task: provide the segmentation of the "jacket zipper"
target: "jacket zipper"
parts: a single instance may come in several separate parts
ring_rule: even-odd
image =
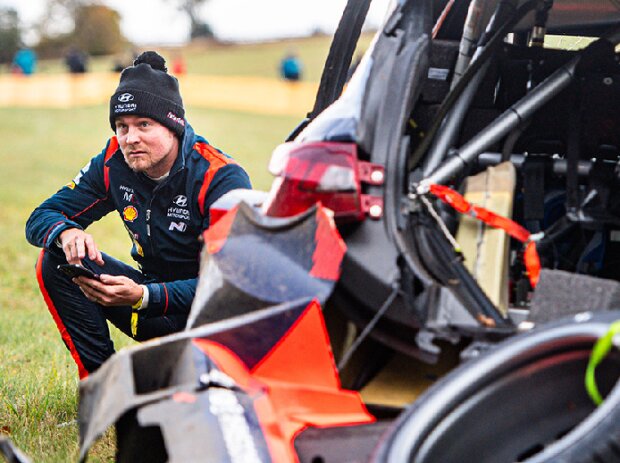
[[[158,190],[165,184],[167,183],[175,176],[186,167],[181,167],[176,171],[167,179],[163,183],[156,185],[152,192],[151,197],[149,201],[149,206],[146,212],[146,229],[149,245],[151,252],[151,256],[154,256],[155,254],[151,237],[151,229],[150,225],[151,215],[151,211],[152,205]]]

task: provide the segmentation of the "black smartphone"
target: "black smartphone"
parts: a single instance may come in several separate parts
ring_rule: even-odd
[[[80,265],[74,264],[62,264],[57,266],[57,269],[61,271],[71,278],[82,276],[93,279],[98,280],[100,279],[99,276],[90,270]]]

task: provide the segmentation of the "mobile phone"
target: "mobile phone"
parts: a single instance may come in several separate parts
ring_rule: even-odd
[[[61,271],[71,278],[82,276],[93,279],[98,280],[101,278],[96,274],[90,270],[80,265],[74,264],[62,264],[57,266],[57,269]]]

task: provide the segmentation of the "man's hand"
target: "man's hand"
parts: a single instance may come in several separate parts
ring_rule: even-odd
[[[71,228],[64,231],[58,236],[64,253],[68,263],[82,265],[82,261],[87,255],[91,260],[100,265],[104,264],[101,253],[97,247],[92,236],[82,230],[74,228]]]
[[[84,277],[77,277],[72,280],[77,284],[88,299],[107,307],[120,306],[131,306],[137,303],[143,295],[143,288],[137,283],[125,276],[115,276],[102,274],[99,281]]]

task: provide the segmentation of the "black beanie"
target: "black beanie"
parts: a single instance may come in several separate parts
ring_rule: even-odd
[[[164,58],[153,51],[147,51],[138,56],[130,67],[125,68],[121,73],[119,85],[110,100],[110,123],[113,131],[115,131],[115,119],[120,116],[129,115],[137,115],[152,118],[173,131],[181,139],[185,129],[186,122],[184,118],[185,113],[177,79],[167,73]]]

